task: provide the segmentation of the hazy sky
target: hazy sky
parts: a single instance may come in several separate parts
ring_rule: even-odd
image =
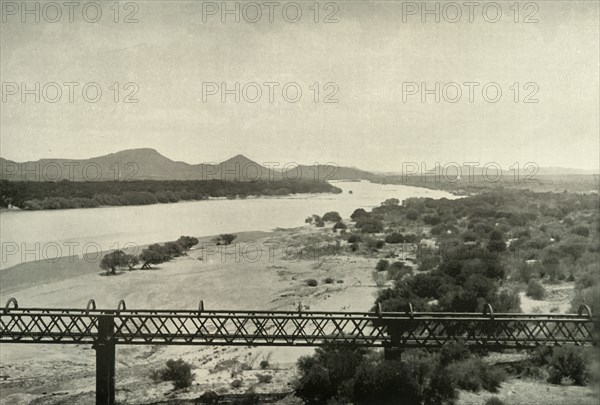
[[[496,9],[476,7],[470,23],[468,7],[462,6],[460,21],[451,23],[457,11],[441,1],[439,24],[431,14],[422,23],[419,2],[379,1],[320,3],[319,23],[314,23],[313,1],[299,3],[303,15],[296,24],[285,20],[281,1],[269,23],[268,6],[259,0],[263,15],[256,24],[243,20],[254,18],[256,10],[240,1],[240,23],[234,22],[231,14],[223,24],[220,11],[203,19],[202,1],[137,1],[136,23],[121,22],[135,8],[121,9],[117,20],[106,2],[99,22],[85,22],[80,8],[74,10],[74,22],[69,22],[69,10],[63,6],[60,22],[50,24],[57,10],[41,8],[39,24],[31,14],[23,24],[19,11],[5,1],[0,25],[2,90],[0,156],[19,161],[48,157],[87,158],[129,148],[150,147],[173,159],[194,163],[220,161],[240,152],[259,162],[330,162],[373,170],[399,171],[403,162],[497,162],[506,167],[514,162],[591,169],[599,167],[600,134],[599,129],[599,1],[538,1],[527,7],[521,3],[516,17],[512,1],[497,1],[503,12],[496,23]],[[229,89],[255,82],[261,85],[262,96],[255,104],[256,89],[248,85],[238,104],[230,94],[222,104],[220,93],[203,97],[203,83],[225,83]],[[102,88],[102,96],[95,104],[82,98],[82,86],[91,81]],[[435,94],[425,94],[425,103],[412,83],[434,90],[436,82],[440,84],[440,103],[435,102]],[[22,103],[21,82],[31,89],[40,82],[40,103],[29,94]],[[122,103],[124,96],[136,87],[123,88],[128,81],[137,84],[136,103]],[[288,82],[288,100],[296,96],[294,83],[303,91],[298,102],[285,101],[281,90]],[[323,103],[323,98],[337,88],[336,103]],[[58,83],[63,95],[56,103],[49,102],[57,95],[51,82]],[[269,88],[264,82],[275,82],[273,103],[269,101]],[[68,82],[79,83],[70,103]],[[120,84],[119,103],[113,102],[115,81]],[[322,23],[334,8],[337,23]],[[319,102],[314,102],[314,82],[320,83]],[[293,19],[296,11],[293,4],[286,9],[286,18]],[[457,82],[463,96],[454,104],[457,85],[444,85]],[[85,16],[93,21],[96,12],[90,6]],[[503,91],[499,101],[492,103],[498,86]],[[529,94],[538,103],[523,103]],[[539,22],[522,22],[528,15]],[[89,87],[88,97],[94,98],[94,87]],[[473,89],[473,103],[469,102],[469,88]],[[470,88],[465,82],[478,82]]]

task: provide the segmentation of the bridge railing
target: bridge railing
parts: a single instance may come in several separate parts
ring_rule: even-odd
[[[359,312],[249,311],[205,310],[202,302],[197,310],[148,309],[128,310],[123,300],[116,309],[97,309],[94,300],[90,301],[85,309],[63,308],[19,308],[16,300],[11,299],[0,313],[0,343],[49,343],[70,344],[93,343],[97,341],[100,318],[112,318],[110,337],[117,344],[219,345],[292,346],[316,346],[333,342],[350,343],[367,346],[422,347],[443,345],[450,341],[460,340],[470,345],[482,345],[498,347],[533,347],[543,344],[555,345],[566,344],[584,345],[592,342],[592,321],[590,308],[583,305],[578,314],[535,314],[495,313],[489,304],[483,313],[414,312],[410,306],[408,312]]]

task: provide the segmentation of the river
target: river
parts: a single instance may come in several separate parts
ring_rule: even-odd
[[[344,191],[340,194],[305,194],[286,197],[266,197],[231,200],[216,199],[212,200],[138,206],[36,211],[5,211],[0,213],[1,271],[22,262],[88,253],[173,240],[182,235],[202,236],[247,231],[268,231],[277,227],[286,228],[304,225],[305,218],[313,214],[323,215],[326,211],[336,211],[346,219],[357,208],[371,209],[390,197],[401,200],[411,197],[458,198],[443,191],[399,185],[384,185],[364,182],[338,182],[332,183]]]

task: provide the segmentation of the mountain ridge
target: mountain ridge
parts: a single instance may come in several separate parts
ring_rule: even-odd
[[[86,159],[44,158],[34,161],[17,162],[0,157],[0,179],[12,181],[59,181],[63,180],[76,181],[143,180],[217,180],[240,181],[273,180],[289,179],[296,180],[370,180],[376,176],[371,173],[354,168],[338,167],[327,165],[299,165],[285,172],[264,166],[242,154],[238,154],[220,163],[204,163],[192,164],[181,161],[174,161],[152,148],[132,148]]]
[[[300,164],[283,172],[275,168],[266,167],[240,153],[219,163],[202,163],[192,164],[182,161],[172,160],[153,148],[133,148],[114,152],[108,154],[85,159],[55,158],[44,158],[34,161],[16,162],[0,157],[0,179],[12,181],[59,181],[64,180],[77,181],[140,180],[220,180],[239,181],[296,179],[308,181],[341,180],[357,180],[380,181],[386,177],[401,176],[401,173],[392,173],[372,172],[353,167],[326,165],[306,165]],[[590,175],[597,174],[590,170],[555,167],[540,167],[537,175]],[[526,175],[532,172],[521,169],[521,174]],[[468,175],[468,170],[463,173]],[[283,167],[282,163],[277,167]],[[416,176],[422,175],[416,172]]]

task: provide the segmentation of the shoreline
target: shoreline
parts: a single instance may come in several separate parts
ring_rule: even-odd
[[[161,205],[167,205],[202,202],[207,201],[228,201],[251,200],[263,199],[267,200],[292,199],[307,199],[324,195],[336,195],[348,193],[342,189],[341,193],[331,192],[299,193],[292,193],[284,195],[253,195],[241,198],[236,195],[236,198],[220,197],[208,197],[204,199],[192,200],[182,200],[173,202],[131,205],[102,205],[95,207],[84,207],[28,210],[16,207],[10,208],[0,208],[0,214],[14,212],[54,212],[69,211],[81,209],[87,210],[96,209],[136,207],[141,207]],[[437,192],[446,192],[456,198],[463,198],[476,193],[462,193],[456,190],[431,187],[424,185],[385,183],[375,182],[368,180],[337,180],[326,182],[335,187],[337,183],[367,183],[388,186],[397,186]]]

